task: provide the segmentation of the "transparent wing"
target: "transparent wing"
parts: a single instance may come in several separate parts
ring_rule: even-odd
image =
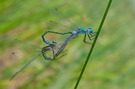
[[[69,42],[69,40],[70,42],[72,38],[73,39],[77,37],[77,35],[70,35],[70,37],[69,35],[61,45],[56,53],[55,52],[54,59],[58,56],[60,56],[58,55],[62,53],[60,52],[64,52],[63,51]]]
[[[52,19],[48,22],[52,25],[50,26],[56,26],[60,27],[64,29],[71,30],[75,30],[79,27],[77,25],[72,22],[72,21],[68,19],[56,8],[52,9],[49,11],[51,16],[52,16]]]
[[[49,46],[46,46],[44,50],[43,48],[44,52],[43,50],[43,55],[44,59],[49,60],[53,60],[54,59],[54,55],[57,53],[60,48],[60,47],[62,44],[63,43],[59,44],[58,44],[53,47]],[[66,53],[64,51],[62,52],[61,53],[58,57],[55,57],[55,59],[58,59],[66,55]]]
[[[60,49],[60,47],[64,44],[62,43],[61,43],[57,45],[54,50],[55,50],[55,52],[53,58],[58,59],[59,59],[66,55],[67,54],[67,50],[62,49],[64,50],[56,57],[54,57],[56,54]]]
[[[67,25],[61,23],[55,20],[51,20],[47,22],[46,21],[46,26],[48,30],[51,30],[55,28],[55,29],[64,30],[62,31],[67,30],[71,29],[71,27]]]
[[[10,81],[18,74],[23,70],[31,63],[39,56],[41,55],[41,52],[39,53],[32,58],[28,63],[19,70],[11,77],[9,81]]]
[[[67,55],[67,50],[65,50],[59,55],[57,55],[59,56],[54,59],[59,59]]]

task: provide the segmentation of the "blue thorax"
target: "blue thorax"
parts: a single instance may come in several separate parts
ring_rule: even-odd
[[[93,28],[87,28],[89,29],[83,28],[79,28],[78,31],[80,34],[92,33],[95,32],[91,29]]]

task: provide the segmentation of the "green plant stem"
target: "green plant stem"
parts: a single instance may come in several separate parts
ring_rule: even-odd
[[[89,60],[91,55],[96,42],[102,27],[106,17],[109,9],[112,2],[112,0],[109,0],[109,2],[106,9],[100,24],[98,29],[97,34],[94,40],[90,50],[87,57],[81,72],[79,77],[74,88],[75,89],[77,89],[78,86],[83,74]]]

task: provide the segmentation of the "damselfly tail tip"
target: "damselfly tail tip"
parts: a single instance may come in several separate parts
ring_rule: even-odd
[[[19,73],[17,72],[8,80],[10,81]]]
[[[10,81],[16,76],[12,76],[9,80]]]

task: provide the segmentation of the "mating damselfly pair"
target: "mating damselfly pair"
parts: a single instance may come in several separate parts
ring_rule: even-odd
[[[67,45],[71,40],[76,38],[81,34],[83,34],[84,35],[83,42],[87,44],[91,44],[93,39],[95,38],[96,33],[93,29],[89,27],[90,28],[83,28],[79,27],[73,23],[71,22],[73,21],[67,20],[74,28],[75,29],[70,29],[74,31],[63,32],[59,32],[55,31],[49,29],[42,34],[42,39],[45,44],[47,44],[47,46],[44,46],[40,52],[41,53],[39,53],[35,56],[23,67],[19,70],[12,76],[10,80],[11,80],[26,67],[38,57],[38,56],[43,55],[44,59],[49,60],[54,60],[58,58],[58,57],[63,51]],[[55,39],[52,41],[50,41],[48,40],[44,37],[48,34],[51,33],[62,35],[68,35],[66,39],[65,37],[65,39],[61,44],[57,44],[59,43],[55,41]],[[56,10],[58,9],[54,9],[51,11],[53,15],[59,18],[63,18],[63,16],[60,11]],[[48,56],[47,54],[48,52],[52,52],[52,56]],[[50,23],[56,22],[52,20],[51,19]],[[87,41],[86,40],[86,36],[89,40],[89,42]]]

